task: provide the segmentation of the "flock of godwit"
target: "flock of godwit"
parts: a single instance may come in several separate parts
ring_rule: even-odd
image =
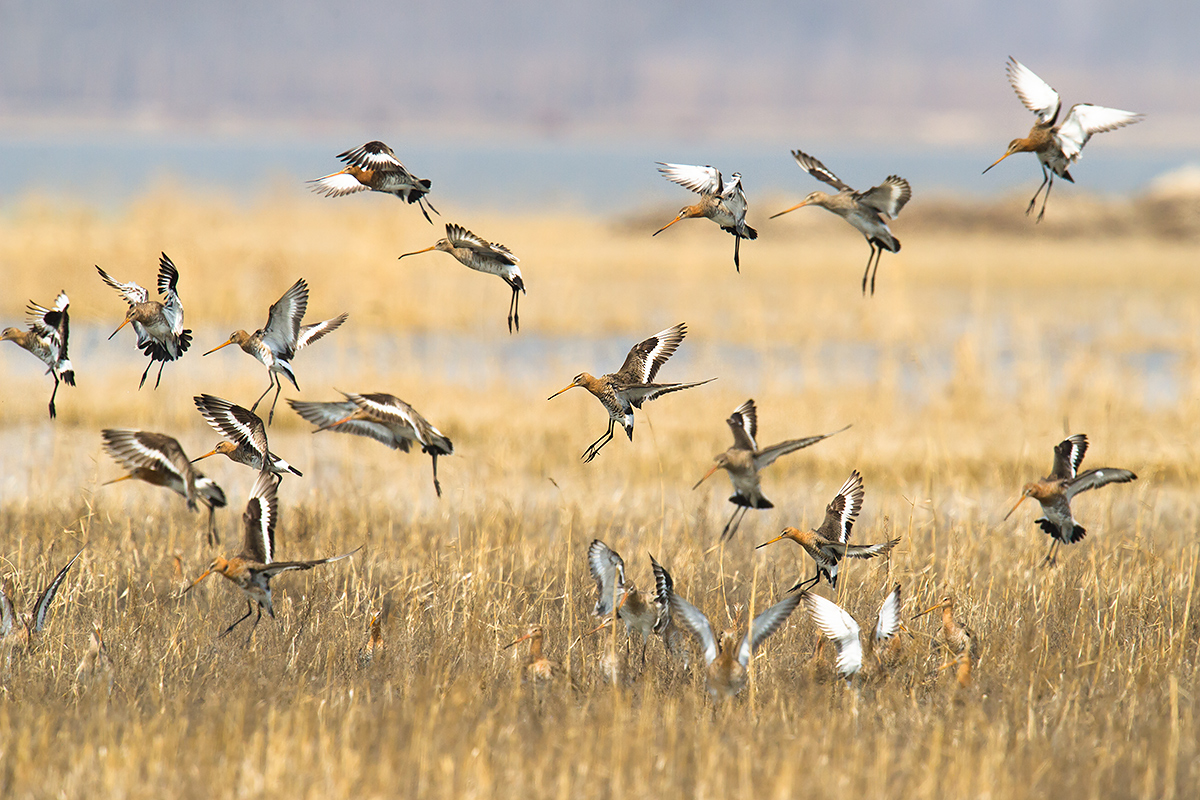
[[[307,561],[276,561],[275,535],[280,515],[276,491],[285,476],[303,474],[269,449],[267,433],[285,379],[299,391],[293,360],[300,350],[345,324],[348,314],[304,325],[310,291],[301,277],[270,307],[267,323],[253,334],[238,329],[204,356],[234,343],[268,367],[269,385],[249,409],[208,393],[193,398],[200,415],[224,438],[212,451],[190,460],[173,436],[148,431],[107,429],[101,432],[104,449],[129,472],[111,482],[134,478],[178,492],[193,511],[203,504],[209,511],[209,544],[218,542],[213,512],[227,504],[224,492],[192,463],[219,453],[258,472],[243,517],[244,543],[238,555],[217,558],[183,591],[188,592],[213,572],[225,576],[245,594],[248,610],[220,635],[224,636],[257,610],[251,636],[265,611],[274,618],[270,579],[281,571],[304,570],[348,558],[356,552]],[[823,579],[835,590],[842,560],[888,555],[900,539],[862,545],[850,539],[865,496],[862,478],[856,469],[827,507],[823,523],[813,531],[789,527],[759,547],[790,538],[812,558],[816,570],[751,620],[740,639],[732,630],[718,638],[706,614],[678,594],[671,574],[651,556],[654,591],[639,591],[627,577],[622,557],[598,539],[588,549],[587,564],[598,586],[594,614],[604,620],[597,630],[619,620],[642,641],[641,661],[654,634],[662,637],[669,653],[686,662],[685,633],[700,643],[710,693],[716,698],[733,696],[747,683],[751,655],[803,603],[817,627],[837,651],[837,674],[850,681],[866,666],[859,623],[839,605],[814,593]],[[1054,176],[1073,181],[1068,171],[1091,135],[1138,121],[1141,115],[1084,104],[1073,106],[1060,124],[1060,96],[1026,67],[1010,59],[1007,77],[1023,103],[1038,116],[1028,137],[1013,140],[1001,160],[1016,152],[1036,152],[1045,177],[1025,213],[1030,213],[1044,187],[1041,221]],[[434,489],[441,496],[436,459],[453,453],[452,441],[405,402],[387,393],[343,393],[345,400],[317,402],[288,399],[292,408],[319,431],[333,430],[369,437],[406,452],[415,443],[432,458]],[[688,328],[681,322],[634,345],[619,370],[597,378],[584,371],[549,399],[580,386],[598,399],[608,413],[608,430],[584,450],[583,460],[590,463],[613,437],[617,423],[633,441],[634,409],[665,394],[701,386],[711,381],[657,383],[656,376],[683,341]],[[834,195],[817,191],[774,217],[813,204],[840,216],[864,235],[871,249],[862,281],[862,294],[874,293],[881,252],[898,252],[901,245],[888,226],[913,196],[908,180],[892,174],[868,191],[856,192],[814,157],[796,149],[792,155],[801,169],[838,190]],[[150,359],[138,387],[158,361],[157,388],[166,362],[180,359],[192,344],[179,293],[180,271],[164,252],[159,265],[156,300],[137,282],[120,283],[97,265],[98,273],[129,305],[123,322],[110,337],[132,323],[139,347]],[[758,473],[779,458],[848,429],[759,446],[757,408],[751,398],[726,420],[735,440],[693,488],[722,468],[731,476],[735,509],[718,538],[722,545],[731,540],[747,510],[774,507],[763,493]],[[1058,444],[1050,476],[1025,486],[1021,497],[1039,500],[1045,515],[1037,521],[1054,542],[1045,560],[1052,565],[1058,545],[1078,542],[1086,532],[1073,518],[1069,503],[1081,491],[1137,478],[1131,471],[1107,468],[1078,472],[1088,441],[1081,433]],[[392,194],[418,207],[429,222],[431,181],[414,177],[386,144],[376,141],[338,155],[347,168],[311,182],[313,189],[333,198],[366,190]],[[746,223],[747,201],[739,172],[726,179],[716,168],[658,162],[661,175],[701,196],[653,235],[686,218],[709,218],[735,237],[734,264],[740,273],[740,242],[760,235]],[[76,376],[68,356],[68,297],[62,291],[51,308],[29,303],[28,330],[4,329],[2,339],[14,341],[44,362],[55,381],[48,410],[53,419],[59,381],[74,385]],[[451,222],[444,239],[398,258],[436,250],[447,252],[467,267],[502,278],[512,291],[507,319],[509,332],[520,332],[519,298],[527,289],[515,255],[504,245],[489,242]],[[949,595],[922,615],[942,608],[944,634],[960,684],[967,685],[979,654],[979,639],[954,615],[955,601]],[[900,644],[901,587],[897,584],[882,602],[869,644],[876,665],[892,664]],[[511,644],[530,640],[527,677],[547,681],[563,673],[543,652],[544,630],[536,625]],[[78,553],[42,593],[24,627],[27,636],[42,631],[49,605]],[[0,640],[9,637],[18,619],[0,584]],[[265,424],[254,411],[276,389]],[[372,618],[372,652],[380,638],[381,617]],[[104,649],[97,630],[94,650]]]

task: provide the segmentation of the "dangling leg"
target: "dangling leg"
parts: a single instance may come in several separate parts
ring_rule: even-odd
[[[139,390],[143,387],[147,377],[149,370],[153,364],[153,359],[151,359],[141,377],[139,384]]]
[[[432,461],[433,477],[433,481],[437,496],[440,498],[442,494],[437,475],[437,462],[438,454],[435,452],[430,452]]]
[[[1041,164],[1043,171],[1043,182],[1041,184],[1027,207],[1026,215],[1029,215],[1036,203],[1036,200],[1043,188],[1047,186],[1050,179],[1045,163]]]
[[[1054,174],[1052,170],[1048,172],[1048,179],[1046,191],[1043,200],[1043,204],[1036,221],[1037,223],[1041,222],[1044,215],[1049,195],[1053,185]]]
[[[512,295],[510,305],[508,322],[510,335],[513,331],[514,323],[517,332],[519,332],[519,312],[518,308],[519,302],[519,290],[515,285],[512,289]]]
[[[806,589],[815,585],[819,582],[820,574],[819,569],[817,573],[813,578],[804,580],[801,581],[788,590],[788,594],[802,588],[803,587]]]
[[[241,617],[228,627],[218,638],[222,638],[227,635],[239,624],[250,616],[253,611],[254,603],[248,600],[248,605],[246,614]]]
[[[49,414],[51,419],[54,419],[56,416],[55,399],[60,380],[57,374],[54,374],[54,389],[53,389],[49,404]]]
[[[1056,566],[1056,552],[1059,542],[1057,539],[1053,539],[1048,553],[1046,557],[1042,562],[1042,566],[1047,567]]]
[[[609,441],[613,438],[613,433],[615,422],[610,416],[607,432],[589,446],[582,456],[585,463],[588,463],[595,458],[601,448]]]
[[[882,246],[875,246],[875,267],[871,274],[870,291],[871,296],[873,297],[875,289],[875,280],[880,260],[883,250]]]
[[[160,362],[160,366],[156,377],[155,390],[158,388],[161,380],[161,376],[166,362],[165,360]]]
[[[873,241],[869,243],[871,249],[869,254],[867,263],[862,280],[862,293],[864,297],[866,296],[868,279],[871,269],[872,259],[874,258],[876,251],[876,246]]]
[[[210,547],[220,543],[219,537],[216,530],[215,521],[215,507],[208,503],[208,543]]]
[[[258,611],[255,622],[252,626],[244,644],[248,646],[257,627],[262,617],[262,607],[258,605]]]
[[[735,240],[734,262],[736,271],[740,274],[740,241],[742,237],[738,234],[734,232]]]
[[[276,384],[276,391],[268,417],[268,425],[272,424],[274,411],[282,389],[282,381],[276,377],[275,386]]]
[[[257,407],[269,392],[275,385],[277,380],[277,376],[273,371],[269,371],[269,376],[270,382],[267,388],[251,407],[251,411],[254,412]]]
[[[720,539],[722,541],[727,541],[731,539],[736,532],[748,508],[744,506],[738,506],[726,524],[722,532]]]

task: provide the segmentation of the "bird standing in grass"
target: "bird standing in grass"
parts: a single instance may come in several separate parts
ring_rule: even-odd
[[[1086,536],[1086,529],[1075,521],[1070,506],[1071,500],[1079,493],[1112,483],[1131,482],[1138,477],[1129,470],[1109,468],[1092,469],[1082,473],[1077,472],[1089,445],[1085,434],[1069,436],[1055,447],[1053,465],[1050,475],[1035,482],[1028,483],[1023,487],[1022,496],[1005,517],[1006,521],[1026,498],[1033,497],[1041,504],[1043,516],[1035,521],[1052,540],[1050,549],[1043,563],[1050,566],[1056,563],[1056,550],[1060,544],[1074,544]]]
[[[425,205],[431,210],[438,214],[426,197],[431,187],[430,180],[417,178],[398,160],[392,148],[380,141],[372,141],[360,147],[343,152],[336,157],[348,165],[344,170],[309,182],[314,190],[328,197],[337,197],[367,190],[389,193],[411,204],[417,203],[426,219],[433,224]]]
[[[948,594],[937,604],[914,616],[913,620],[939,609],[942,609],[943,634],[954,658],[941,666],[938,671],[957,664],[956,679],[960,686],[967,687],[971,683],[974,665],[978,662],[981,648],[979,639],[968,626],[954,617],[955,599]]]
[[[585,372],[576,376],[572,383],[547,398],[552,399],[574,387],[583,387],[599,400],[609,414],[608,431],[590,445],[581,457],[586,464],[597,456],[601,448],[613,438],[614,427],[618,422],[622,425],[630,441],[633,437],[634,418],[633,409],[666,394],[702,385],[712,380],[688,383],[657,384],[652,382],[660,368],[675,352],[685,336],[687,329],[685,323],[680,323],[654,335],[634,346],[629,352],[621,368],[616,372],[596,378]]]
[[[398,259],[436,250],[448,253],[470,269],[501,277],[512,290],[508,318],[508,326],[510,334],[515,330],[519,333],[519,295],[526,292],[524,281],[518,264],[519,260],[505,245],[487,242],[461,226],[452,223],[446,225],[446,237],[439,240],[432,246],[418,251],[402,254]]]
[[[151,360],[139,381],[139,390],[144,384],[149,371],[155,362],[160,363],[155,385],[157,390],[165,363],[176,360],[190,347],[192,330],[183,328],[184,312],[178,293],[179,272],[168,256],[162,252],[157,282],[157,289],[164,302],[150,300],[148,290],[133,282],[119,283],[97,265],[97,271],[105,283],[122,295],[129,307],[124,321],[108,338],[114,337],[126,324],[132,324],[137,337],[137,345]]]
[[[721,172],[710,166],[695,166],[657,162],[661,174],[669,180],[699,194],[701,198],[698,203],[684,207],[672,221],[655,232],[654,237],[682,219],[695,218],[708,218],[735,237],[734,261],[736,270],[740,273],[740,241],[744,239],[755,240],[758,235],[756,230],[745,223],[747,203],[741,183],[741,173],[733,173],[731,181],[725,182]]]
[[[243,330],[235,330],[226,342],[206,352],[206,356],[233,343],[268,367],[270,381],[266,390],[250,408],[253,412],[273,387],[276,391],[268,417],[268,426],[273,420],[273,412],[282,388],[281,375],[285,376],[298,391],[295,374],[290,362],[297,352],[340,327],[349,316],[345,313],[320,323],[301,325],[308,303],[308,287],[304,279],[298,279],[279,300],[271,305],[267,324],[252,335]]]
[[[1142,120],[1141,114],[1087,104],[1074,104],[1061,124],[1056,124],[1061,108],[1061,99],[1058,93],[1028,68],[1010,56],[1006,69],[1009,81],[1024,106],[1038,116],[1028,136],[1012,140],[1004,155],[986,169],[984,174],[1013,153],[1030,152],[1036,153],[1043,172],[1043,181],[1027,207],[1026,216],[1031,212],[1042,189],[1046,189],[1037,223],[1042,220],[1055,175],[1074,183],[1068,170],[1080,157],[1084,146],[1093,134],[1110,131]]]
[[[559,678],[566,673],[560,664],[548,658],[543,651],[543,644],[544,634],[541,626],[535,625],[530,627],[524,635],[507,645],[503,649],[508,649],[524,641],[530,641],[529,656],[522,669],[523,681],[538,684],[546,684]]]
[[[750,399],[736,409],[726,421],[733,434],[734,445],[716,457],[715,463],[693,488],[697,488],[718,469],[727,470],[735,491],[728,500],[737,507],[722,531],[721,542],[732,538],[748,509],[766,509],[775,507],[763,494],[758,473],[781,456],[809,446],[845,430],[849,427],[827,434],[786,441],[760,449],[757,444],[757,411],[754,400]]]
[[[51,420],[56,417],[55,399],[60,380],[70,386],[75,386],[75,374],[68,356],[69,324],[69,298],[64,291],[59,293],[52,308],[47,308],[31,301],[28,305],[27,323],[29,330],[23,331],[13,327],[5,328],[0,335],[0,341],[12,341],[29,352],[48,366],[47,372],[54,378],[54,387],[49,403],[49,413]]]
[[[888,176],[881,184],[863,192],[856,192],[842,181],[818,160],[798,150],[791,152],[799,166],[809,174],[839,190],[834,196],[818,191],[810,193],[802,202],[771,217],[772,219],[802,207],[813,205],[822,207],[838,215],[863,234],[871,248],[862,282],[862,292],[866,295],[868,273],[870,273],[870,288],[873,296],[879,260],[884,250],[895,253],[900,251],[900,242],[890,231],[888,220],[896,217],[911,198],[911,188],[907,180],[895,175]],[[872,273],[872,259],[876,268]]]

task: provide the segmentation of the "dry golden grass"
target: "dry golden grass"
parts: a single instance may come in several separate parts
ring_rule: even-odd
[[[22,610],[81,543],[88,545],[56,600],[46,635],[31,650],[0,651],[0,796],[735,797],[1188,797],[1200,780],[1197,720],[1197,463],[1200,294],[1191,247],[1137,236],[1088,241],[898,231],[906,249],[884,259],[874,300],[857,296],[866,245],[836,220],[789,219],[743,249],[743,275],[732,272],[730,237],[697,222],[658,236],[601,221],[507,217],[457,220],[519,253],[529,286],[519,337],[504,333],[505,286],[437,254],[395,264],[395,254],[431,244],[440,231],[394,203],[283,202],[244,208],[158,196],[112,217],[30,203],[0,222],[0,260],[10,284],[0,304],[5,320],[66,287],[80,334],[79,387],[59,390],[57,422],[45,420],[49,383],[33,360],[13,346],[0,350],[0,573]],[[454,440],[457,452],[439,463],[445,498],[434,499],[427,457],[328,432],[314,437],[281,401],[271,447],[306,472],[281,486],[280,558],[314,558],[366,545],[352,560],[275,579],[277,619],[216,638],[246,607],[234,588],[217,576],[181,598],[178,591],[210,561],[201,515],[189,515],[179,498],[144,484],[98,485],[121,473],[99,450],[100,427],[143,427],[173,433],[195,455],[216,441],[189,401],[202,390],[249,404],[265,384],[264,370],[239,352],[198,357],[235,327],[258,327],[272,301],[300,274],[311,282],[313,319],[351,311],[350,324],[296,359],[304,399],[334,399],[334,389],[391,391],[411,402]],[[889,561],[851,564],[838,596],[859,619],[870,620],[891,582],[902,582],[907,615],[951,592],[984,644],[974,686],[964,690],[936,668],[946,659],[935,617],[918,620],[903,663],[887,680],[853,690],[816,681],[811,658],[818,636],[801,611],[759,652],[750,689],[727,707],[713,708],[698,672],[683,673],[653,641],[647,668],[631,685],[613,689],[597,673],[606,637],[578,638],[595,623],[584,551],[595,536],[622,552],[634,581],[649,584],[648,550],[673,571],[678,591],[726,627],[776,599],[810,564],[788,543],[752,550],[785,524],[813,525],[852,467],[863,472],[868,496],[855,539],[904,536]],[[588,466],[577,456],[604,428],[603,410],[582,392],[544,401],[580,370],[610,371],[634,341],[682,318],[692,330],[663,379],[722,379],[647,406],[632,444],[618,437]],[[94,277],[93,262],[122,278],[150,282],[160,248],[176,259],[196,350],[164,371],[162,389],[134,391],[142,366],[128,338],[102,339],[121,319],[120,301]],[[1075,510],[1090,534],[1050,571],[1037,567],[1047,545],[1029,504],[1002,522],[1022,482],[1044,474],[1065,423],[1093,441],[1086,465],[1134,468],[1140,481],[1080,496]],[[777,509],[750,514],[731,547],[709,551],[730,510],[723,476],[691,490],[729,436],[722,419],[749,395],[758,400],[763,443],[853,425],[851,430],[772,466],[763,485]],[[525,646],[502,650],[532,622],[546,626],[548,655],[567,664],[575,684],[535,693],[518,680]],[[202,468],[227,489],[231,507],[219,513],[223,552],[237,550],[240,514],[255,476],[240,465],[210,459]],[[75,679],[95,621],[102,627],[114,681]],[[456,373],[441,342],[458,337],[488,355],[482,379]],[[1147,358],[1170,353],[1166,401],[1145,383]],[[381,652],[362,664],[371,614],[388,605]],[[220,284],[246,270],[251,282]],[[552,351],[557,336],[579,345]]]

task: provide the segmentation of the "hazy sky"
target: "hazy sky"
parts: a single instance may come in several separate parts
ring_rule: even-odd
[[[1066,102],[1093,102],[1146,113],[1152,122],[1121,134],[1128,147],[1191,147],[1200,137],[1200,3],[1190,0],[1133,3],[1042,0],[1031,2],[741,2],[650,3],[639,0],[600,2],[329,2],[270,0],[165,3],[141,0],[0,0],[0,135],[132,130],[184,134],[255,134],[312,137],[378,128],[417,136],[595,138],[671,137],[687,141],[768,141],[782,134],[867,143],[883,140],[920,145],[975,144],[1021,134],[1031,121],[1004,80],[1004,61],[1011,53],[1061,91]]]

